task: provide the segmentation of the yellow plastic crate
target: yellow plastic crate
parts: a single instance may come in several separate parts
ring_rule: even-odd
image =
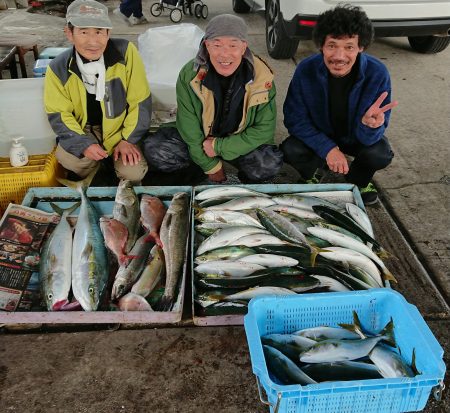
[[[53,151],[52,153],[41,155],[30,155],[28,165],[21,167],[11,167],[9,158],[0,158],[0,207],[3,211],[11,203],[21,204],[22,201],[28,189],[32,187],[49,187],[60,186],[56,178],[60,168]]]

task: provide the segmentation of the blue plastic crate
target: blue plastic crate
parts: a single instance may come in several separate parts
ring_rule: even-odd
[[[34,77],[44,77],[46,72],[47,68],[51,61],[51,59],[37,59],[33,68],[33,73]]]
[[[68,49],[67,47],[47,47],[39,53],[39,59],[53,59],[60,54]]]
[[[442,349],[415,306],[408,303],[401,294],[389,289],[371,289],[373,290],[341,293],[304,294],[297,296],[273,297],[260,297],[251,300],[244,322],[250,353],[253,371],[266,393],[271,412],[285,413],[351,413],[355,412],[374,413],[382,413],[418,411],[423,409],[433,388],[438,390],[443,381],[445,370]],[[280,385],[271,380],[267,369],[260,337],[272,333],[289,333],[300,329],[323,325],[336,326],[340,323],[353,323],[352,314],[353,310],[357,311],[363,326],[367,331],[378,332],[393,318],[394,330],[397,343],[405,360],[411,364],[413,348],[416,353],[416,365],[421,374],[413,378],[405,378],[328,382],[304,386],[298,385]]]

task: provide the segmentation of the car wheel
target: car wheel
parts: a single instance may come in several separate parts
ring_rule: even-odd
[[[416,37],[408,37],[409,43],[412,49],[420,53],[430,54],[434,53],[438,53],[442,51],[447,48],[450,43],[450,37],[425,36],[418,36]]]
[[[288,37],[283,26],[282,18],[280,13],[279,0],[267,0],[266,17],[266,44],[269,55],[273,58],[278,59],[285,59],[293,57],[297,49],[299,41],[298,39],[293,39]]]
[[[232,0],[232,7],[234,12],[239,13],[249,13],[251,9],[251,7],[244,1],[246,0]]]

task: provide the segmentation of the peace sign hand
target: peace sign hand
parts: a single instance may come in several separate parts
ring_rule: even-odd
[[[363,117],[361,121],[364,125],[373,128],[377,128],[383,125],[385,119],[384,112],[385,112],[397,106],[399,101],[394,101],[382,107],[381,106],[382,103],[388,95],[388,92],[383,92],[380,96],[375,102],[367,111]]]

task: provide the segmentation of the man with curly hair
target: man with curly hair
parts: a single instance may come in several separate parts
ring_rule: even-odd
[[[390,117],[390,110],[397,105],[396,101],[391,102],[391,84],[388,70],[382,62],[364,52],[372,42],[374,35],[372,23],[362,9],[349,5],[340,5],[319,15],[313,34],[313,39],[320,52],[303,60],[297,67],[290,84],[284,104],[284,123],[290,135],[282,144],[285,161],[293,166],[301,174],[302,182],[313,183],[319,182],[317,168],[327,167],[333,172],[345,175],[346,181],[359,187],[364,204],[369,205],[378,202],[378,196],[371,180],[376,171],[386,167],[392,162],[393,154],[385,133]],[[353,157],[353,161],[349,164],[346,155]]]

